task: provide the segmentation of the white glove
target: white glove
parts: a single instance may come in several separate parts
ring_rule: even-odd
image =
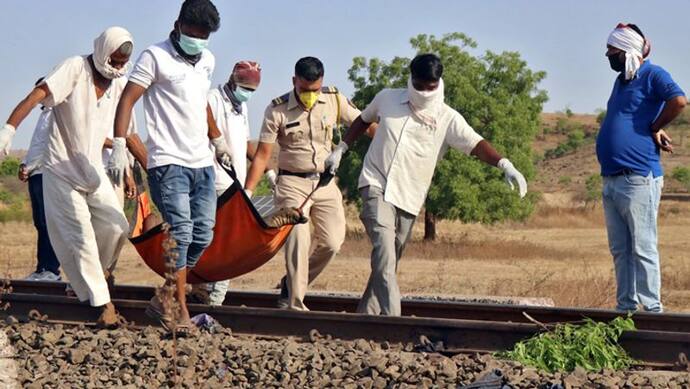
[[[514,181],[516,185],[517,184],[520,197],[522,198],[526,195],[527,189],[527,185],[526,180],[522,174],[518,171],[508,159],[504,158],[498,162],[497,167],[503,171],[505,176],[505,180],[513,191],[515,188]]]
[[[265,175],[269,183],[271,190],[275,190],[277,179],[277,175],[275,171],[276,170],[269,170],[265,172]]]
[[[128,160],[126,148],[126,141],[124,137],[114,137],[112,141],[112,153],[108,162],[106,169],[108,175],[111,179],[113,183],[121,183],[124,176],[124,171],[128,163]]]
[[[16,128],[8,123],[0,129],[0,151],[1,155],[8,155],[10,151],[12,140],[16,132]]]
[[[337,171],[341,161],[343,155],[348,149],[348,145],[342,140],[331,153],[327,158],[325,162],[325,170],[330,171],[331,174],[335,175]]]
[[[248,189],[244,189],[245,193],[247,196],[247,197],[251,199],[253,195],[253,191]]]
[[[225,167],[230,167],[232,164],[232,158],[230,150],[228,145],[223,135],[219,136],[219,137],[211,139],[211,143],[212,143],[215,149],[215,154],[216,158],[221,164],[227,166]]]

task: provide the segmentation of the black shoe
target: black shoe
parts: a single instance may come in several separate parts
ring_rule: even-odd
[[[287,277],[285,276],[281,279],[280,286],[280,298],[282,298],[287,299],[289,296],[287,284]]]
[[[287,277],[285,276],[281,279],[280,284],[280,293],[279,298],[277,302],[277,307],[282,309],[286,309],[287,308],[289,304],[288,303],[289,294],[287,284]]]

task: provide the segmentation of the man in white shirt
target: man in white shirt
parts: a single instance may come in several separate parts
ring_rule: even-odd
[[[148,180],[152,199],[170,228],[169,232],[176,243],[171,255],[175,258],[175,295],[181,309],[177,324],[173,323],[174,317],[166,312],[161,301],[154,296],[146,312],[167,328],[175,327],[182,331],[193,328],[186,304],[186,285],[187,271],[193,268],[212,240],[216,208],[214,156],[208,144],[210,138],[215,148],[216,157],[226,164],[231,164],[231,156],[226,142],[217,128],[207,101],[207,97],[216,60],[207,48],[209,35],[219,29],[220,19],[217,9],[210,0],[185,0],[169,38],[144,50],[134,67],[116,113],[112,155],[108,165],[109,174],[116,178],[121,175],[127,162],[125,150],[125,135],[132,110],[137,100],[144,96],[145,117],[148,134],[147,144],[148,152]],[[172,280],[165,280],[172,285]]]
[[[117,104],[126,82],[124,77],[133,47],[132,34],[120,27],[110,27],[94,41],[94,51],[91,55],[70,57],[59,65],[14,109],[6,124],[0,131],[0,150],[8,151],[16,128],[39,102],[52,108],[53,122],[43,160],[43,189],[48,233],[53,247],[75,293],[81,301],[89,300],[91,305],[101,308],[100,325],[107,327],[117,326],[119,318],[111,301],[104,273],[113,270],[114,262],[127,238],[128,223],[102,165],[101,152],[104,142],[113,122]]]
[[[358,309],[360,313],[391,315],[400,316],[400,294],[396,276],[397,266],[407,241],[410,236],[415,218],[423,206],[437,162],[442,158],[449,146],[476,157],[486,163],[502,169],[509,184],[517,183],[520,197],[524,196],[527,190],[526,181],[520,172],[515,169],[510,161],[500,156],[493,147],[471,128],[459,113],[444,103],[443,68],[439,57],[433,54],[422,54],[415,57],[410,64],[411,75],[407,89],[385,89],[379,92],[370,104],[353,123],[344,139],[326,160],[327,169],[335,174],[345,150],[374,122],[378,122],[378,127],[365,158],[358,185],[362,194],[363,207],[360,217],[364,224],[373,246],[371,258],[372,272]]]
[[[247,160],[252,160],[257,148],[249,142],[250,132],[248,117],[247,102],[260,84],[261,69],[258,63],[250,61],[241,61],[236,63],[227,83],[211,90],[208,95],[208,102],[217,125],[223,136],[231,152],[233,164],[239,184],[244,187],[247,171]],[[208,285],[210,305],[222,305],[228,288],[229,281],[220,281]],[[216,179],[215,186],[217,195],[221,196],[232,183],[232,179],[220,165],[218,161],[215,161],[215,169]],[[273,170],[267,170],[266,175],[272,188],[275,186],[276,174]]]

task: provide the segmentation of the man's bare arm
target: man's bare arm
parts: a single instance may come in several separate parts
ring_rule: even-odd
[[[117,106],[114,124],[114,137],[119,137],[126,138],[127,131],[130,125],[131,120],[132,110],[137,101],[139,100],[146,90],[144,87],[132,82],[128,82],[119,101]]]
[[[247,141],[247,152],[246,156],[248,160],[253,162],[254,157],[257,151],[257,146],[252,143],[251,141]]]
[[[669,124],[680,114],[687,104],[687,98],[684,96],[678,96],[666,101],[664,108],[655,122],[651,126],[652,136],[658,147],[667,152],[672,153],[673,151],[672,140],[663,128]]]
[[[146,171],[147,168],[147,149],[138,135],[139,134],[132,134],[126,138],[127,148],[133,156]]]
[[[353,121],[345,135],[343,140],[349,147],[363,134],[368,131],[369,128],[373,126],[373,132],[375,133],[376,124],[367,123],[362,120],[360,115]]]
[[[488,164],[493,166],[497,166],[498,162],[502,159],[501,155],[497,152],[489,142],[485,140],[481,140],[475,147],[471,152],[470,155],[477,157],[480,160]]]
[[[17,128],[33,109],[38,104],[51,94],[49,89],[45,84],[41,84],[33,89],[13,110],[6,122],[16,128]]]
[[[656,132],[659,130],[664,128],[676,118],[680,114],[687,104],[687,98],[684,96],[677,96],[667,101],[662,111],[651,127],[652,132]]]
[[[222,134],[220,130],[218,129],[211,107],[207,103],[207,109],[206,107],[207,114],[208,134],[208,138],[210,139],[214,139],[220,137]]]
[[[260,142],[251,165],[246,181],[245,186],[246,189],[253,191],[259,182],[265,170],[269,160],[271,158],[273,147],[273,143],[268,143]]]

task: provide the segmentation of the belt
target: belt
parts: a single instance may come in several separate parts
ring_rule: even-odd
[[[630,169],[624,169],[609,175],[606,177],[616,177],[626,175],[626,176],[629,175],[634,174],[634,171]]]
[[[319,180],[320,176],[320,173],[310,172],[306,173],[296,172],[291,172],[286,170],[280,169],[279,170],[279,175],[292,176],[300,177],[302,178],[314,180]]]

